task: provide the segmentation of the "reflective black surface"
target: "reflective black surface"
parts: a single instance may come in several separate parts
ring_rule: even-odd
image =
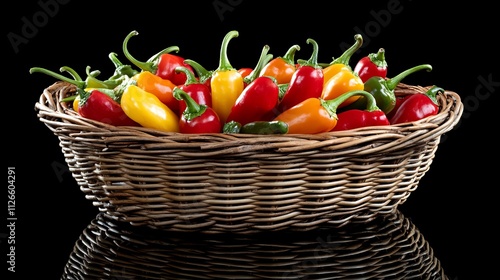
[[[1,233],[2,279],[60,279],[64,276],[78,275],[77,279],[96,279],[82,275],[103,275],[103,279],[163,279],[201,277],[208,279],[221,275],[255,279],[300,276],[304,279],[372,279],[389,279],[440,279],[444,273],[451,280],[498,278],[498,230],[497,172],[498,148],[496,137],[498,93],[500,89],[500,74],[498,70],[498,47],[494,40],[498,30],[496,10],[484,1],[440,6],[431,1],[373,1],[369,3],[312,1],[298,3],[261,1],[181,1],[169,2],[145,1],[126,3],[118,1],[104,6],[102,1],[69,1],[44,0],[12,3],[3,12],[4,39],[3,90],[3,132],[6,168],[15,167],[14,220],[3,219],[5,226]],[[416,65],[430,63],[434,70],[411,75],[404,81],[410,84],[427,85],[431,83],[458,92],[465,103],[462,121],[443,138],[433,163],[417,189],[401,207],[395,223],[384,221],[338,232],[330,230],[305,234],[282,233],[273,239],[267,236],[258,239],[248,236],[226,239],[206,235],[194,240],[190,235],[173,235],[138,231],[109,221],[96,219],[99,211],[84,197],[66,166],[56,137],[37,118],[33,108],[44,88],[54,82],[54,78],[29,73],[29,67],[43,67],[57,72],[62,65],[72,67],[83,76],[87,65],[109,76],[114,68],[107,55],[114,51],[125,61],[120,48],[124,37],[134,28],[141,34],[130,43],[130,51],[141,61],[169,46],[178,45],[181,53],[210,69],[217,68],[221,38],[233,28],[241,35],[231,42],[228,55],[233,67],[254,67],[263,45],[268,43],[273,56],[283,55],[293,43],[303,46],[296,58],[309,58],[311,49],[305,39],[314,38],[319,44],[319,60],[329,62],[351,44],[355,33],[364,32],[365,42],[361,51],[352,57],[353,63],[363,55],[385,47],[390,77]],[[8,193],[4,193],[4,214],[8,208]]]
[[[391,215],[384,215],[365,223],[353,224],[340,228],[327,228],[306,232],[275,232],[263,234],[232,235],[224,234],[207,235],[203,234],[174,234],[122,224],[104,215],[100,214],[86,227],[77,241],[64,270],[63,279],[239,279],[360,279],[360,277],[368,279],[449,279],[428,242],[412,222],[398,212]]]

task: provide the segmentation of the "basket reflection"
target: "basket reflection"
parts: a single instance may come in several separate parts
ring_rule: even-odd
[[[66,265],[61,279],[448,279],[439,261],[434,255],[433,250],[415,225],[398,210],[392,214],[382,215],[366,223],[353,223],[341,228],[322,228],[314,231],[296,232],[286,231],[239,235],[220,234],[208,235],[197,233],[187,233],[171,232],[133,226],[127,223],[119,222],[101,212],[84,230],[76,243]]]

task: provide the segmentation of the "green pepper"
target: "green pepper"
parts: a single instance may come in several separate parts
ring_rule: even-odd
[[[375,97],[376,103],[380,110],[387,114],[392,111],[396,104],[396,97],[394,91],[397,86],[401,81],[404,78],[410,74],[420,70],[427,69],[427,71],[432,71],[432,66],[428,64],[423,64],[406,70],[402,72],[396,76],[390,79],[378,76],[374,76],[368,79],[364,84],[364,90],[370,93]],[[343,108],[344,110],[355,109],[362,109],[366,108],[366,97],[361,97],[354,102],[348,105]]]
[[[115,89],[117,87],[121,84],[125,82],[123,79],[111,80],[102,81],[97,79],[96,77],[100,72],[96,70],[91,72],[89,65],[86,69],[87,76],[85,80],[82,80],[81,76],[73,69],[66,66],[60,67],[60,71],[69,73],[73,79],[62,75],[44,68],[36,67],[29,68],[31,73],[39,72],[53,77],[59,80],[75,85],[79,89],[85,90],[98,89],[103,93],[105,93],[110,96],[114,100],[119,102],[120,96]],[[68,101],[75,98],[76,96],[64,100]]]
[[[240,133],[241,129],[241,123],[234,121],[228,121],[230,122],[226,122],[223,127],[223,133]]]
[[[288,134],[288,126],[286,122],[278,120],[274,120],[272,121],[258,121],[250,122],[242,126],[239,133],[252,134]]]

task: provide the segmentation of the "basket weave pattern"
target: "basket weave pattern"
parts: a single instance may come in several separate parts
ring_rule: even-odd
[[[463,106],[457,93],[448,90],[438,96],[441,110],[437,115],[411,123],[318,134],[297,135],[197,134],[168,133],[140,127],[117,127],[83,118],[73,111],[70,103],[59,103],[62,98],[75,94],[75,86],[64,82],[57,82],[44,90],[35,106],[39,119],[58,137],[63,154],[72,174],[85,196],[100,210],[121,221],[153,228],[177,231],[226,232],[246,233],[267,230],[311,230],[323,224],[342,226],[354,220],[369,220],[379,213],[390,213],[406,200],[430,167],[442,135],[453,128],[462,114]],[[397,95],[425,92],[429,87],[400,84],[396,90]]]

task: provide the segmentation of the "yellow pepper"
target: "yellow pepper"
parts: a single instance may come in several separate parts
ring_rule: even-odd
[[[218,68],[212,73],[212,77],[210,83],[212,95],[212,107],[216,112],[222,122],[225,123],[228,116],[234,104],[244,88],[244,81],[243,77],[236,69],[232,67],[227,57],[227,46],[230,39],[238,36],[238,31],[230,31],[225,37],[222,44],[220,52],[220,59]]]
[[[159,98],[153,94],[144,90],[136,85],[131,84],[127,86],[123,92],[121,99],[121,105],[126,115],[144,127],[155,129],[167,132],[179,132],[179,118],[176,113],[165,104],[161,102]]]

